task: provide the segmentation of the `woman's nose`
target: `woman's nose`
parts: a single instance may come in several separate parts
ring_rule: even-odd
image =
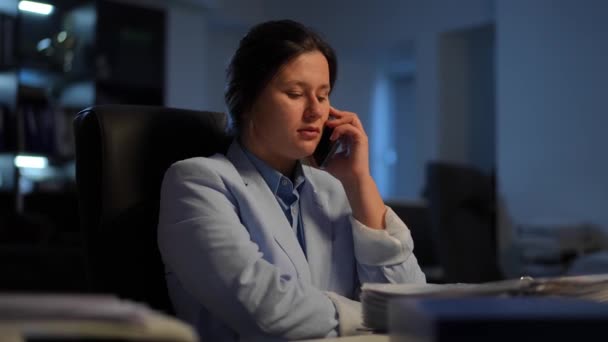
[[[310,119],[315,119],[322,116],[323,114],[323,107],[320,102],[316,97],[311,97],[308,101],[306,111],[306,117]]]

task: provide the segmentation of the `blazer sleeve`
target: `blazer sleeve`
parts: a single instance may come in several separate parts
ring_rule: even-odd
[[[418,264],[417,260],[413,252],[414,247],[410,231],[405,224],[388,205],[385,217],[386,229],[382,230],[369,228],[351,216],[350,218],[353,234],[354,251],[357,262],[357,268],[360,282],[393,283],[425,283],[426,279]]]
[[[240,223],[236,202],[223,179],[231,173],[213,165],[214,159],[198,158],[198,163],[189,160],[176,163],[167,172],[162,184],[158,238],[159,246],[164,263],[176,276],[185,290],[195,297],[205,308],[242,336],[249,336],[261,333],[289,339],[300,339],[335,335],[338,324],[335,306],[326,294],[311,285],[282,274],[278,268],[264,259],[257,245],[251,241],[247,228]]]

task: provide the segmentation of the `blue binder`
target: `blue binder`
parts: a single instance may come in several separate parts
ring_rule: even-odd
[[[403,341],[431,342],[460,341],[551,341],[606,341],[608,337],[608,304],[579,299],[558,297],[525,297],[494,297],[427,299],[393,299],[389,304],[389,332],[392,342]]]

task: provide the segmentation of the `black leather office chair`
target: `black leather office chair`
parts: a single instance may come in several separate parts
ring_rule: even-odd
[[[157,246],[156,235],[161,181],[166,170],[173,162],[195,156],[207,156],[226,151],[230,138],[225,132],[227,119],[226,114],[141,106],[106,105],[88,108],[81,111],[74,120],[76,151],[76,175],[81,223],[85,238],[89,290],[93,292],[113,293],[121,297],[139,301],[169,313],[173,313],[164,279],[164,271]]]
[[[426,178],[425,196],[428,201],[439,260],[444,272],[445,282],[463,282],[478,283],[502,279],[498,264],[497,246],[495,186],[493,177],[485,174],[472,166],[458,165],[446,162],[432,162],[427,165]]]

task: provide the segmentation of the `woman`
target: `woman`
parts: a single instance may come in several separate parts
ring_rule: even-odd
[[[330,46],[311,30],[293,21],[271,21],[256,26],[242,39],[229,67],[226,102],[234,124],[236,138],[225,155],[187,159],[174,164],[166,173],[162,188],[158,239],[171,297],[179,317],[195,325],[203,340],[274,338],[296,339],[355,334],[361,326],[360,304],[356,302],[359,286],[364,282],[424,282],[425,278],[412,252],[413,246],[409,230],[382,200],[369,171],[367,136],[356,114],[330,107],[329,96],[335,81],[337,65],[334,53]],[[348,141],[349,153],[335,156],[323,171],[301,162],[314,153],[324,127],[333,128],[331,140]]]

